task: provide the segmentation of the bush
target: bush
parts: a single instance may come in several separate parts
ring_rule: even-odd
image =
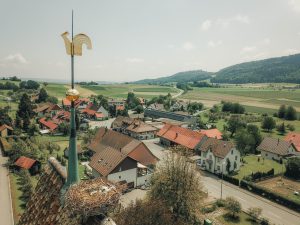
[[[259,218],[262,212],[262,209],[258,207],[252,207],[248,209],[248,214],[252,217],[254,221],[257,221]]]
[[[232,218],[237,218],[237,214],[241,212],[241,206],[240,202],[238,202],[235,198],[231,197],[227,197],[225,201],[226,202],[225,205],[226,211],[227,209],[229,214],[230,213]]]
[[[259,224],[264,225],[269,225],[269,220],[266,218],[262,218],[261,221],[261,223]]]
[[[286,170],[285,175],[288,177],[295,179],[300,179],[300,158],[290,158],[292,159],[288,159],[286,167]]]
[[[201,208],[201,212],[205,214],[213,212],[217,209],[217,205],[214,204],[208,207],[205,207]]]
[[[226,200],[221,199],[217,199],[217,200],[214,204],[218,207],[225,207],[226,202],[224,201]]]

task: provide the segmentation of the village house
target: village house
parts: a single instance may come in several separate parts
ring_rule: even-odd
[[[188,103],[181,100],[180,101],[176,101],[170,108],[170,111],[186,111],[187,109],[187,107]]]
[[[169,146],[173,146],[180,145],[187,148],[191,150],[196,150],[199,145],[206,139],[206,136],[196,131],[181,127],[169,124],[166,124],[157,134],[157,135],[160,139],[160,143],[163,145]]]
[[[82,113],[83,117],[91,120],[104,120],[108,118],[106,117],[105,117],[103,113],[95,111],[95,110],[88,108],[84,108],[86,109],[82,110],[81,115]]]
[[[40,120],[39,118],[40,131],[41,134],[51,133],[55,133],[57,130],[58,126],[59,125],[55,123],[51,120],[47,120],[46,118],[41,118]]]
[[[41,167],[41,163],[39,161],[23,156],[22,156],[18,158],[14,164],[15,165],[17,169],[24,169],[29,171],[31,175],[35,175],[36,174],[40,171]]]
[[[137,120],[135,121],[125,129],[126,133],[130,136],[136,139],[140,140],[144,140],[151,139],[155,138],[156,134],[159,129],[155,127],[143,122],[139,120]]]
[[[112,122],[111,127],[114,131],[117,131],[125,134],[126,132],[126,128],[130,125],[135,121],[135,119],[128,117],[123,116],[119,116]]]
[[[97,113],[102,113],[102,115],[106,118],[110,117],[109,116],[109,114],[107,110],[102,106],[100,106],[97,111]]]
[[[125,107],[125,102],[127,102],[123,99],[116,99],[110,98],[112,99],[108,99],[108,106],[117,106],[115,107],[121,106]]]
[[[296,148],[294,144],[291,142],[274,138],[269,137],[265,137],[261,143],[257,148],[257,150],[261,152],[261,156],[264,158],[271,159],[277,161],[281,161],[282,159],[290,156],[299,155],[299,153]]]
[[[4,124],[0,126],[0,135],[1,137],[5,137],[9,136],[13,134],[13,130],[14,130],[12,127],[5,124]]]
[[[227,174],[231,172],[236,171],[240,169],[240,152],[236,148],[234,144],[228,141],[224,141],[213,138],[208,138],[198,146],[197,152],[199,152],[200,158],[197,164],[208,171],[217,174]]]
[[[201,130],[199,132],[207,136],[208,137],[213,138],[217,138],[215,139],[221,140],[222,138],[222,134],[216,127],[215,129]]]
[[[55,115],[56,115],[57,112],[61,110],[61,107],[59,105],[50,103],[45,103],[43,104],[37,105],[37,109],[36,107],[33,111],[37,114],[38,117],[42,117],[46,115],[52,117]]]
[[[144,143],[130,137],[109,129],[101,127],[92,141],[89,147],[90,151],[92,151],[93,155],[89,164],[92,169],[92,173],[94,177],[101,177],[106,178],[110,181],[119,182],[127,182],[129,186],[135,187],[147,184],[149,181],[155,165],[158,160],[151,152]]]
[[[291,133],[288,133],[286,137],[283,139],[288,142],[293,143],[299,153],[300,151],[300,133],[293,132],[289,132]]]
[[[150,109],[162,111],[165,111],[164,105],[162,104],[154,103],[150,105],[146,108]]]

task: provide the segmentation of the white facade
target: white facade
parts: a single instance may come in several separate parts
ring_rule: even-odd
[[[300,156],[300,153],[296,151],[292,145],[291,145],[288,150],[287,154],[286,155],[282,155],[271,152],[266,151],[262,150],[261,151],[261,155],[262,157],[267,159],[279,161],[285,157],[287,155],[293,155]]]
[[[213,173],[220,174],[223,170],[223,174],[228,174],[227,167],[227,162],[230,161],[230,171],[238,171],[240,168],[240,153],[236,148],[232,148],[225,157],[226,158],[222,158],[215,156],[211,150],[205,151],[207,152],[201,151],[201,158],[198,163],[200,166]]]

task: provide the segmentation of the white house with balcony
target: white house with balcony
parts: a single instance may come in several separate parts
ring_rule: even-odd
[[[199,153],[200,157],[197,164],[206,170],[216,174],[221,174],[219,173],[227,174],[234,171],[238,171],[240,168],[240,152],[236,148],[233,143],[228,141],[224,141],[213,138],[209,138],[201,144],[198,148]]]

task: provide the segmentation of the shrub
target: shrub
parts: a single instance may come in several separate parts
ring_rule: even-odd
[[[223,175],[223,180],[227,181],[228,182],[237,186],[239,186],[239,179],[237,179],[237,178],[225,175]],[[222,174],[217,175],[222,179]]]
[[[252,207],[248,209],[248,214],[255,220],[253,221],[257,221],[259,218],[262,212],[262,209],[258,207]]]
[[[225,200],[221,199],[217,199],[217,200],[214,204],[218,207],[225,207],[225,202],[226,204]]]
[[[261,221],[261,223],[259,224],[264,225],[269,225],[269,220],[266,218],[262,218]]]
[[[240,202],[238,202],[235,198],[231,197],[227,197],[225,201],[226,201],[225,207],[231,215],[232,218],[237,218],[237,214],[241,212],[241,206]]]

